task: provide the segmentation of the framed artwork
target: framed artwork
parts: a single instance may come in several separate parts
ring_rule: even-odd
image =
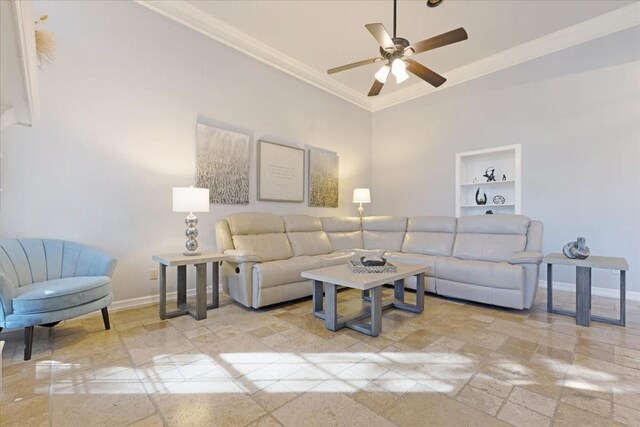
[[[210,203],[223,204],[249,204],[250,176],[250,136],[202,124],[197,124],[197,144],[196,183],[197,187],[208,188],[210,196]]]
[[[339,187],[339,158],[337,153],[324,150],[309,148],[309,206],[314,207],[338,207]]]
[[[258,200],[269,201],[294,202],[304,202],[304,149],[297,148],[261,140],[258,143],[258,183],[257,188]]]

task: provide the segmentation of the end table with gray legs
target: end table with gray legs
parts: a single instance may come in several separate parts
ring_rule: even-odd
[[[543,262],[547,263],[547,312],[554,313],[576,317],[576,325],[589,327],[591,320],[622,326],[625,326],[626,282],[626,273],[629,269],[626,259],[615,257],[591,256],[585,259],[571,259],[560,253],[551,253],[544,258]],[[591,314],[591,268],[601,268],[620,271],[620,312],[619,319],[610,318]],[[553,264],[572,266],[576,267],[576,312],[553,307],[553,295],[552,291],[553,277]]]
[[[164,320],[178,316],[188,314],[197,320],[207,319],[207,309],[217,308],[219,303],[219,263],[227,259],[227,256],[219,253],[212,253],[204,252],[199,255],[193,256],[187,256],[180,253],[153,256],[152,260],[159,263],[159,317]],[[166,271],[167,267],[177,267],[177,309],[167,312],[166,305],[167,296]],[[196,269],[196,306],[187,303],[187,265],[193,265]],[[212,263],[212,303],[207,303],[207,263]]]

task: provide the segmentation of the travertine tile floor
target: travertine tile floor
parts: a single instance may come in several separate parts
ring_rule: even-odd
[[[591,328],[576,327],[573,318],[546,314],[544,292],[539,292],[534,309],[527,311],[508,310],[428,296],[425,312],[419,315],[396,311],[385,312],[382,335],[374,339],[345,329],[336,333],[325,330],[322,321],[312,317],[310,300],[259,311],[243,309],[223,295],[220,309],[210,310],[206,320],[196,321],[187,316],[160,322],[156,306],[112,313],[112,331],[104,331],[100,315],[59,324],[53,332],[37,327],[33,360],[22,362],[22,331],[1,333],[5,341],[0,425],[121,426],[193,425],[198,426],[318,426],[322,425],[369,426],[503,425],[530,426],[640,425],[640,303],[628,303],[627,328],[593,323]],[[339,293],[342,309],[354,309],[360,304],[358,292],[351,290]],[[594,298],[594,312],[615,314],[616,300]],[[569,307],[574,295],[557,292],[556,301]]]

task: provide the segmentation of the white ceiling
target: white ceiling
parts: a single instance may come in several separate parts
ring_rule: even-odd
[[[381,21],[389,32],[393,33],[393,2],[389,0],[365,1],[318,0],[293,1],[269,0],[220,1],[190,0],[179,6],[175,1],[173,11],[155,2],[138,0],[144,5],[169,16],[179,7],[182,21],[188,20],[195,29],[194,18],[220,30],[221,24],[245,40],[257,40],[286,62],[293,63],[295,68],[318,74],[314,85],[323,86],[322,79],[331,86],[363,97],[362,102],[367,102],[366,95],[374,79],[373,75],[380,65],[373,64],[331,75],[327,81],[326,70],[340,65],[378,56],[378,45],[363,25]],[[397,35],[413,43],[459,27],[464,27],[469,35],[469,40],[418,55],[413,58],[446,77],[452,71],[534,40],[637,2],[628,0],[445,0],[436,8],[426,7],[425,0],[399,0],[397,10]],[[391,78],[377,98],[382,98],[398,90],[425,90],[428,85],[414,75],[399,86]],[[637,15],[637,6],[633,11]]]

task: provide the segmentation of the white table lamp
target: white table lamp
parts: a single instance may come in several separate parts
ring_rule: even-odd
[[[201,255],[196,251],[198,247],[198,243],[196,239],[198,235],[196,227],[198,221],[197,217],[192,213],[197,212],[209,212],[209,189],[203,188],[183,187],[173,188],[173,212],[187,212],[190,214],[184,219],[187,226],[185,233],[188,239],[185,245],[187,251],[183,254],[190,256]]]
[[[355,188],[353,194],[353,203],[359,203],[358,212],[360,216],[362,216],[364,209],[362,205],[364,203],[371,203],[370,192],[370,188]]]

